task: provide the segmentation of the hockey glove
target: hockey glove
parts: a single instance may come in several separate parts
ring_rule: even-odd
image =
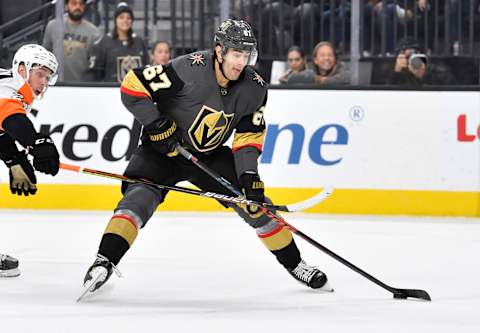
[[[20,151],[10,159],[6,160],[5,163],[9,168],[10,186],[10,190],[13,194],[22,195],[28,196],[29,194],[34,195],[37,190],[36,184],[37,182],[33,167],[28,160],[25,151]]]
[[[246,198],[249,200],[260,202],[265,202],[264,189],[264,184],[257,173],[252,171],[247,171],[240,176],[239,181]],[[258,213],[259,209],[257,206],[247,206],[246,211],[251,215]]]
[[[153,149],[161,154],[171,157],[178,155],[175,147],[177,143],[181,140],[181,135],[177,128],[177,124],[172,120],[163,118],[145,127],[144,132],[144,136],[149,143]]]
[[[38,134],[35,139],[33,147],[30,148],[29,153],[34,157],[33,162],[33,166],[37,171],[54,176],[58,173],[59,167],[59,154],[55,145],[54,144],[52,139],[48,136]]]

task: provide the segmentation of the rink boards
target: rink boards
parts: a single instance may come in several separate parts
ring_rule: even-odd
[[[388,91],[270,90],[265,116],[268,126],[263,153],[260,160],[260,171],[268,189],[266,193],[278,203],[291,203],[307,198],[326,185],[331,185],[336,189],[331,198],[309,211],[325,213],[480,216],[480,92]],[[37,127],[51,132],[64,162],[121,174],[138,140],[140,128],[133,123],[133,118],[121,105],[118,88],[96,87],[54,87],[49,89],[44,100],[35,102],[35,108],[40,112],[31,118]],[[8,176],[3,166],[0,172],[0,208],[97,209],[113,209],[120,196],[118,182],[62,171],[55,178],[39,175],[39,193],[32,198],[22,199],[9,194],[7,182]],[[222,208],[215,201],[171,192],[161,210],[175,210],[214,211]]]

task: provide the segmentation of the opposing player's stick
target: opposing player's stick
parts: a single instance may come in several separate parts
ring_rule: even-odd
[[[257,207],[288,212],[300,211],[311,207],[323,201],[329,197],[333,190],[332,188],[326,188],[314,196],[298,203],[287,205],[276,205],[248,200],[243,197],[232,196],[211,192],[203,192],[203,191],[176,186],[171,186],[159,184],[143,179],[130,178],[122,175],[112,173],[63,163],[60,163],[60,168],[66,170],[93,175],[108,178],[125,181],[131,183],[141,183],[158,188],[209,198],[212,198],[221,201],[236,204],[241,204],[257,206]]]
[[[272,212],[265,205],[259,208],[268,216],[282,225],[286,227],[294,233],[312,245],[335,259],[379,286],[393,293],[393,297],[399,299],[416,298],[431,301],[429,294],[426,291],[417,289],[402,289],[389,286],[338,255],[324,246],[314,240],[287,222],[281,217]],[[193,163],[234,194],[238,196],[243,194],[237,189],[227,180],[219,175],[214,171],[200,161],[189,152],[179,145],[175,146],[180,154]]]

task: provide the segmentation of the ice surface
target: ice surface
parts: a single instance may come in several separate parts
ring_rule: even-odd
[[[336,293],[322,294],[307,289],[293,280],[259,241],[252,230],[233,214],[215,214],[157,213],[140,233],[134,245],[118,266],[124,278],[113,276],[101,292],[81,303],[74,303],[80,293],[84,274],[94,258],[101,236],[111,212],[57,212],[0,210],[0,251],[18,257],[22,274],[19,278],[0,279],[0,332],[243,332],[436,332],[480,332],[480,272],[478,256],[480,252],[480,219],[356,217],[286,214],[287,220],[306,234],[384,282],[394,287],[424,289],[431,293],[432,302],[393,299],[392,295],[298,238],[297,242],[307,263],[317,265],[327,273]]]

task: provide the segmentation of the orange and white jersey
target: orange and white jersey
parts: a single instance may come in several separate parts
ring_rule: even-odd
[[[3,132],[3,121],[8,117],[14,114],[25,114],[30,111],[34,98],[33,92],[29,84],[18,75],[14,76],[11,70],[0,69],[0,133]]]

